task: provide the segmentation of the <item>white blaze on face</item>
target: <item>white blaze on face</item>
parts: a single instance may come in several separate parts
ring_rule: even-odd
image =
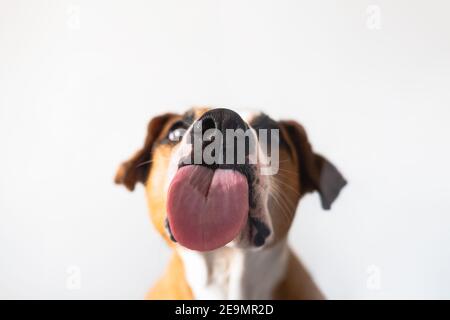
[[[187,137],[193,125],[187,130],[180,143],[175,146],[172,151],[169,162],[167,173],[167,177],[166,182],[164,187],[167,193],[169,188],[170,184],[178,170],[180,160],[185,157],[189,156],[192,150],[192,144],[188,143]]]

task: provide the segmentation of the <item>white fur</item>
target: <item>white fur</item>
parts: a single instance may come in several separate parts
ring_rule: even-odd
[[[234,248],[225,247],[211,252],[202,252],[192,251],[182,247],[177,248],[183,261],[187,280],[192,290],[195,299],[269,299],[273,298],[272,293],[281,280],[286,270],[288,258],[288,247],[285,241],[281,241],[274,246],[258,250]]]

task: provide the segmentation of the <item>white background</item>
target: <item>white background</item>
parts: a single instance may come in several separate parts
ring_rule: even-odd
[[[321,1],[216,1],[208,0],[172,1],[15,1],[0,0],[0,298],[141,298],[163,269],[170,253],[149,222],[142,186],[132,193],[111,183],[117,166],[141,145],[149,118],[167,110],[182,111],[192,105],[204,104],[233,108],[262,109],[275,118],[293,118],[305,125],[315,149],[334,161],[350,182],[330,212],[321,211],[317,194],[303,199],[289,239],[328,298],[450,298],[450,208],[448,123],[450,112],[450,6],[448,1],[373,0]],[[70,286],[70,265],[81,272],[81,287],[77,289]],[[373,18],[378,7],[382,16],[379,26]]]

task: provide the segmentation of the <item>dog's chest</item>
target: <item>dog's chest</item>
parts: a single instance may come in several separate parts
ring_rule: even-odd
[[[184,265],[186,278],[191,288],[196,299],[268,299],[272,298],[272,292],[281,279],[285,271],[288,251],[285,245],[259,251],[251,251],[225,247],[221,249],[210,252],[203,253],[180,248],[179,251]]]

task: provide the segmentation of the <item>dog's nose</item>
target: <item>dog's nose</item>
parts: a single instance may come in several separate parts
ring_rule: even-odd
[[[215,129],[220,131],[224,135],[226,134],[226,130],[229,129],[234,130],[241,129],[245,132],[248,128],[248,125],[244,121],[237,113],[231,110],[223,108],[217,108],[209,111],[203,114],[198,120],[196,124],[197,126],[201,126],[203,135],[208,129]]]
[[[206,112],[194,123],[191,135],[194,146],[189,157],[190,163],[194,163],[212,168],[235,169],[247,165],[249,161],[250,145],[256,145],[249,140],[254,137],[246,131],[250,128],[245,121],[235,112],[231,110],[222,108],[218,108]],[[219,149],[215,149],[218,145]],[[220,152],[216,154],[216,150]]]

